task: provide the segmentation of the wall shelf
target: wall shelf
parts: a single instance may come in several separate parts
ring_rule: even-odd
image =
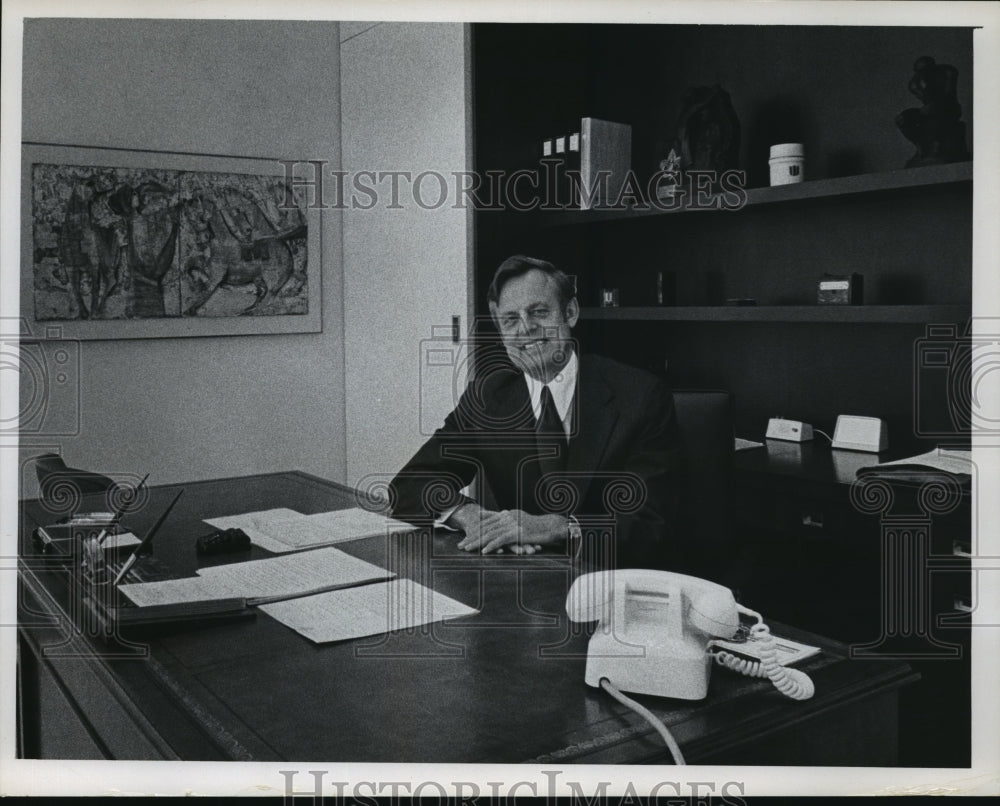
[[[704,306],[626,307],[611,308],[589,307],[583,309],[582,315],[585,320],[593,321],[762,322],[879,323],[941,323],[960,322],[967,319],[971,312],[968,306],[958,305],[867,305],[853,306],[831,305],[790,305],[786,306]]]
[[[865,195],[967,182],[972,182],[972,161],[901,169],[884,172],[817,180],[776,187],[763,187],[748,189],[745,207],[860,195]],[[559,227],[699,212],[719,212],[705,206],[684,205],[672,210],[649,209],[595,210],[570,210],[540,211],[539,228]],[[713,199],[722,198],[716,194]]]

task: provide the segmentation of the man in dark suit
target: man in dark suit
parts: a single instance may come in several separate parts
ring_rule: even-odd
[[[599,356],[579,356],[570,333],[580,315],[572,280],[548,262],[518,255],[508,259],[498,268],[488,293],[490,310],[509,360],[481,367],[444,425],[418,451],[392,482],[393,516],[413,522],[442,524],[465,533],[458,545],[468,551],[533,553],[543,547],[577,543],[588,535],[604,535],[601,564],[660,566],[668,565],[670,523],[676,501],[678,440],[671,396],[663,382],[648,373]],[[492,509],[459,493],[477,475],[490,489],[497,506]]]

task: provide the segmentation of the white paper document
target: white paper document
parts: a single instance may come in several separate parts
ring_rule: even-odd
[[[474,614],[479,611],[409,579],[401,578],[387,582],[340,590],[263,605],[261,610],[316,643],[323,643],[359,638]]]
[[[786,666],[811,657],[820,653],[820,648],[795,641],[791,639],[774,635],[775,660],[779,665]],[[760,649],[763,639],[751,638],[745,641],[731,641],[716,639],[712,641],[710,645],[732,652],[738,653],[756,660],[761,660],[761,653]]]
[[[334,548],[325,548],[253,561],[226,564],[200,569],[197,577],[122,585],[119,589],[137,606],[186,602],[235,597],[254,599],[285,598],[329,590],[333,588],[389,579],[396,576],[391,572]]]
[[[141,607],[146,606],[171,604],[229,598],[232,594],[218,581],[198,576],[149,582],[121,584],[118,589],[136,605]]]
[[[255,545],[277,554],[330,545],[370,537],[375,537],[412,529],[412,525],[360,508],[351,508],[310,515],[306,515],[287,508],[275,509],[238,515],[206,519],[206,523],[220,529],[237,528],[242,529]]]
[[[298,596],[308,593],[329,590],[334,587],[390,579],[395,576],[392,572],[331,547],[258,560],[220,565],[200,569],[198,575],[230,591],[229,595],[245,597],[249,599]]]
[[[260,532],[295,549],[307,548],[372,537],[382,536],[395,532],[410,531],[413,527],[403,522],[360,508],[351,508],[310,515],[297,515],[291,516],[262,513],[254,518],[254,526]]]

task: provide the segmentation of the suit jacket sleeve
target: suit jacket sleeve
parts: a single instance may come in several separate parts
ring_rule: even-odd
[[[390,483],[391,511],[393,517],[418,525],[431,525],[441,513],[454,508],[468,499],[459,492],[473,481],[478,468],[477,456],[478,452],[476,436],[470,425],[475,419],[470,409],[470,393],[466,390],[455,409],[448,415],[443,426],[436,431],[404,466]]]

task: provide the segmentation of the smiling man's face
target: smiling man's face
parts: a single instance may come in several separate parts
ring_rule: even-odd
[[[501,290],[497,303],[491,305],[491,312],[498,327],[508,355],[518,368],[546,384],[559,373],[572,352],[571,329],[578,321],[579,307],[574,297],[563,310],[559,300],[555,281],[541,270],[533,269],[508,281]]]

